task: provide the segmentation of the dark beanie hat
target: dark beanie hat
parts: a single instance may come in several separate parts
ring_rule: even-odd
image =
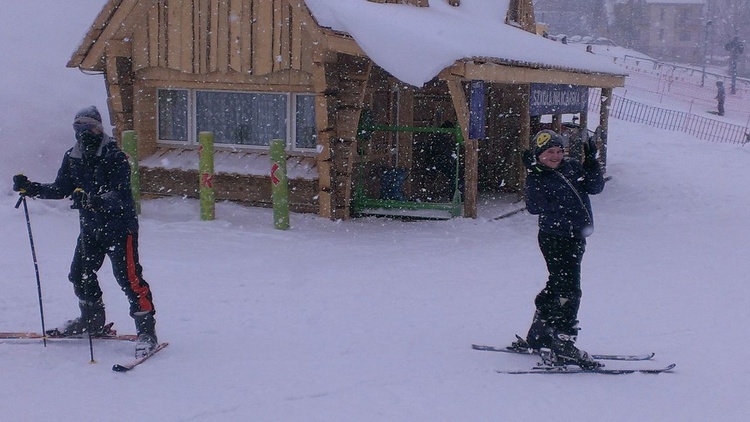
[[[534,155],[537,157],[545,151],[550,148],[555,147],[563,148],[564,146],[562,140],[558,134],[551,130],[542,130],[535,135],[533,139],[534,149]]]
[[[81,109],[75,116],[73,124],[74,129],[77,135],[87,132],[96,135],[101,135],[103,132],[103,128],[101,116],[96,107],[94,105]]]
[[[79,110],[76,114],[74,120],[78,120],[80,118],[85,117],[92,118],[102,124],[102,119],[100,114],[96,106],[92,105]]]

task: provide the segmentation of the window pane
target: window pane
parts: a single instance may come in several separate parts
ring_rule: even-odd
[[[311,95],[296,95],[296,119],[295,148],[315,148],[316,144],[317,134],[315,120],[315,96]]]
[[[188,142],[188,92],[185,90],[173,90],[159,89],[158,94],[158,140],[181,141]]]
[[[262,146],[268,146],[273,139],[286,139],[287,135],[286,115],[287,111],[287,95],[281,94],[240,93],[198,91],[196,97],[196,108],[197,132],[210,131],[214,133],[214,139],[216,143]]]

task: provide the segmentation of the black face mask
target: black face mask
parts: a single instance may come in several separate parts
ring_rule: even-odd
[[[81,150],[84,156],[89,157],[94,155],[98,149],[101,143],[103,138],[102,134],[94,134],[88,131],[76,133],[76,137],[80,144]]]

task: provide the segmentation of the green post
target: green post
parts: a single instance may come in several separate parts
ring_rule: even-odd
[[[132,195],[134,200],[137,214],[141,214],[140,199],[140,187],[139,168],[137,148],[137,136],[135,131],[131,130],[125,130],[122,135],[123,137],[122,141],[123,151],[129,156],[130,170],[130,179]]]
[[[213,185],[214,169],[214,136],[212,132],[199,132],[199,185],[200,207],[200,214],[201,220],[213,220],[215,217],[215,194]]]
[[[289,228],[289,196],[286,161],[285,142],[282,140],[276,139],[271,142],[270,148],[271,160],[272,164],[271,169],[272,196],[273,206],[274,225],[276,229],[285,230]]]

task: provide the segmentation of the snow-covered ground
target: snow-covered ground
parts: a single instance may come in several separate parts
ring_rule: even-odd
[[[110,365],[130,360],[132,343],[95,342],[96,364],[89,364],[88,342],[50,342],[45,349],[39,341],[0,341],[0,412],[7,421],[75,420],[110,421],[496,421],[514,420],[606,421],[745,421],[749,412],[750,371],[743,365],[750,357],[748,258],[750,147],[702,142],[679,133],[611,120],[608,174],[612,177],[603,193],[592,198],[597,224],[584,260],[580,347],[594,352],[657,353],[652,366],[678,363],[673,374],[613,376],[513,376],[496,374],[495,369],[521,369],[535,364],[535,358],[473,351],[470,343],[504,344],[526,330],[533,311],[533,299],[547,275],[536,242],[536,217],[523,213],[497,221],[492,207],[480,207],[480,219],[408,222],[372,218],[333,222],[313,215],[292,214],[290,231],[273,230],[271,210],[219,203],[216,221],[200,222],[197,201],[176,198],[142,202],[140,246],[144,275],[152,287],[158,311],[158,334],[170,347],[130,374],[113,373]],[[73,142],[70,121],[78,107],[103,103],[105,94],[101,77],[84,76],[63,66],[104,0],[49,1],[0,2],[0,50],[7,59],[0,64],[3,103],[0,115],[0,239],[0,331],[40,330],[39,307],[24,214],[13,207],[17,197],[11,190],[10,176],[20,170],[38,181],[52,180],[64,150]],[[78,229],[77,216],[66,201],[28,201],[40,269],[47,326],[53,326],[77,314],[76,301],[66,277]],[[106,265],[100,272],[109,318],[121,332],[134,332],[125,301]],[[612,368],[635,364],[609,363]]]

